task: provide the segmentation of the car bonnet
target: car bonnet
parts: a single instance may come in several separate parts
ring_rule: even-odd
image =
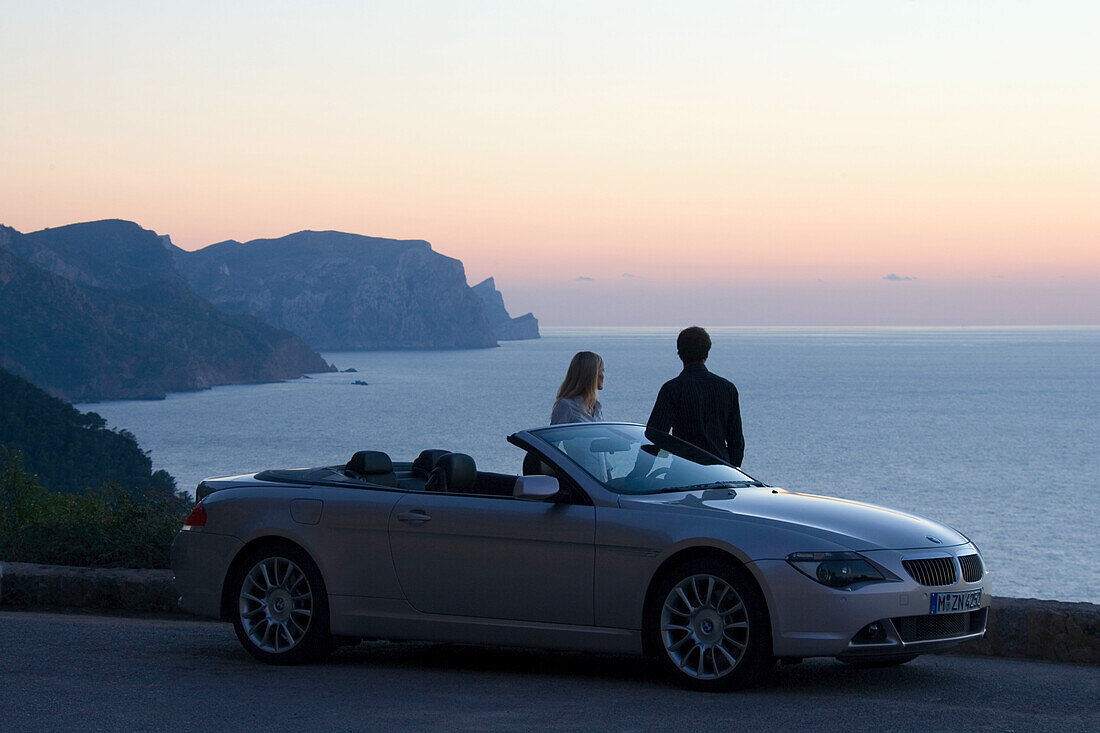
[[[842,543],[854,550],[941,548],[967,543],[967,538],[957,531],[937,522],[915,515],[870,504],[838,498],[786,491],[781,488],[745,488],[696,491],[687,493],[626,496],[620,496],[620,506],[638,508],[647,507],[694,512],[706,516],[745,520],[755,519],[788,525],[801,532],[820,533],[836,542],[838,534],[849,539]]]

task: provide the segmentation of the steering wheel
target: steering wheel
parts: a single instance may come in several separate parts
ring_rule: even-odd
[[[670,471],[669,467],[662,467],[655,470],[643,477],[639,483],[646,490],[654,489],[657,488],[656,484]]]

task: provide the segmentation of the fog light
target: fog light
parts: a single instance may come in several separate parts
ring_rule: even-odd
[[[887,632],[885,626],[882,622],[872,622],[861,629],[853,638],[853,643],[862,643],[866,644],[879,643],[887,642]]]

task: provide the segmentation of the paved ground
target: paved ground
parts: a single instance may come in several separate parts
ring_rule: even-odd
[[[339,650],[325,665],[278,669],[256,663],[241,650],[228,624],[169,619],[130,618],[0,611],[0,730],[384,730],[528,730],[532,729],[653,731],[782,730],[973,731],[1100,731],[1100,668],[948,656],[926,656],[902,667],[884,670],[853,669],[828,659],[778,668],[766,684],[745,692],[717,695],[687,692],[667,683],[651,663],[636,658],[427,644],[371,643]]]

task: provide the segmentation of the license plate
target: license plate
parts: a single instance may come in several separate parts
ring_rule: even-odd
[[[930,594],[930,614],[945,614],[966,612],[980,609],[982,591],[979,589],[974,591]]]

